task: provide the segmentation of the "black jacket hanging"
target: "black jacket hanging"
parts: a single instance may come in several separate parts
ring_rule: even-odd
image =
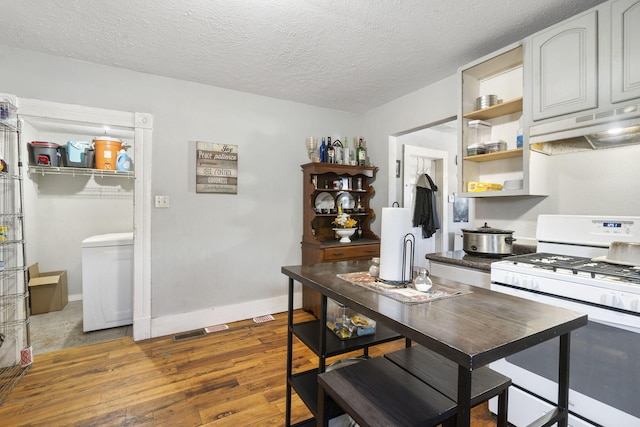
[[[415,209],[413,219],[413,227],[422,227],[422,234],[423,238],[430,238],[440,227],[440,223],[437,210],[437,205],[436,194],[438,189],[428,174],[424,174],[428,182],[428,186],[423,186],[420,179],[416,186],[416,194]]]

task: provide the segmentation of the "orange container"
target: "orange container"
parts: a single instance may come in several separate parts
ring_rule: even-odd
[[[102,136],[104,137],[96,137],[93,141],[95,149],[95,159],[96,169],[109,170],[116,170],[116,164],[118,153],[122,146],[122,141],[117,138]]]

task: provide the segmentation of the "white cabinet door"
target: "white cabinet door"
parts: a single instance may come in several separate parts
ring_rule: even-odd
[[[532,39],[533,59],[533,121],[573,113],[597,107],[598,80],[597,65],[597,10],[569,20],[534,35]]]
[[[640,98],[640,0],[616,0],[611,4],[612,51],[611,102],[615,103]]]

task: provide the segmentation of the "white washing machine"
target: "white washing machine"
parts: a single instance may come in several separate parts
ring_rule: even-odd
[[[133,320],[133,232],[126,233],[116,233],[92,236],[82,241],[82,280],[83,302],[83,328],[84,332],[132,324]]]

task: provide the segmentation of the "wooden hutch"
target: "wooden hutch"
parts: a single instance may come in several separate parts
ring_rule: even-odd
[[[376,191],[371,184],[375,179],[377,167],[370,167],[322,163],[309,163],[302,166],[303,174],[303,219],[302,264],[310,264],[380,257],[380,238],[369,228],[376,215],[370,205],[370,201]],[[351,243],[340,243],[334,232],[332,222],[337,216],[339,206],[354,219],[358,221],[356,233],[351,237]],[[303,286],[303,308],[319,317],[320,303],[320,294]]]

